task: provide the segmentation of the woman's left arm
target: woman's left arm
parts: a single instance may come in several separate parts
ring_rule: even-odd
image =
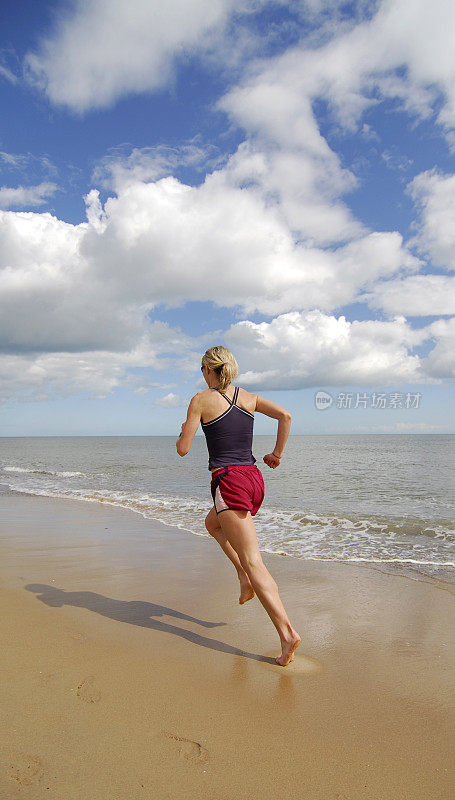
[[[199,396],[197,393],[191,400],[188,407],[186,421],[182,424],[181,433],[176,443],[176,448],[179,455],[183,457],[189,452],[194,437],[198,428],[201,418],[201,405]]]

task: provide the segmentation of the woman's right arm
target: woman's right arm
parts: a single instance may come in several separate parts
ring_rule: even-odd
[[[292,418],[290,412],[277,404],[258,395],[256,397],[256,405],[255,410],[270,417],[278,420],[278,425],[276,443],[275,447],[272,453],[268,454],[263,457],[263,461],[271,468],[275,468],[279,465],[290,430]]]
[[[201,420],[201,407],[200,392],[191,399],[187,412],[187,418],[181,427],[181,432],[176,444],[176,448],[179,455],[183,457],[189,452],[192,442]]]

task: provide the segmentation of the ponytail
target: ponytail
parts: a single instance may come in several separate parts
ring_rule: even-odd
[[[219,391],[224,392],[229,385],[238,375],[238,364],[233,354],[226,348],[222,346],[215,346],[208,349],[202,358],[202,365],[205,365],[219,376]]]

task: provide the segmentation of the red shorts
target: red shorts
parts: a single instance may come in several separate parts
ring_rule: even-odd
[[[263,501],[265,490],[263,477],[261,472],[255,464],[248,465],[233,465],[219,468],[212,473],[211,492],[217,514],[227,509],[250,510],[252,517],[257,513]]]

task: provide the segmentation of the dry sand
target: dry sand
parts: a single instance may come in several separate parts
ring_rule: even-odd
[[[303,641],[293,663],[282,669],[273,662],[280,651],[278,636],[257,599],[239,606],[236,573],[214,540],[185,533],[118,508],[61,499],[8,495],[0,497],[1,702],[0,763],[0,798],[7,800],[52,798],[56,800],[188,800],[255,800],[259,798],[316,800],[452,800],[455,796],[455,643],[454,586],[414,574],[400,575],[367,566],[314,562],[263,554],[264,560],[277,581],[284,604]]]

